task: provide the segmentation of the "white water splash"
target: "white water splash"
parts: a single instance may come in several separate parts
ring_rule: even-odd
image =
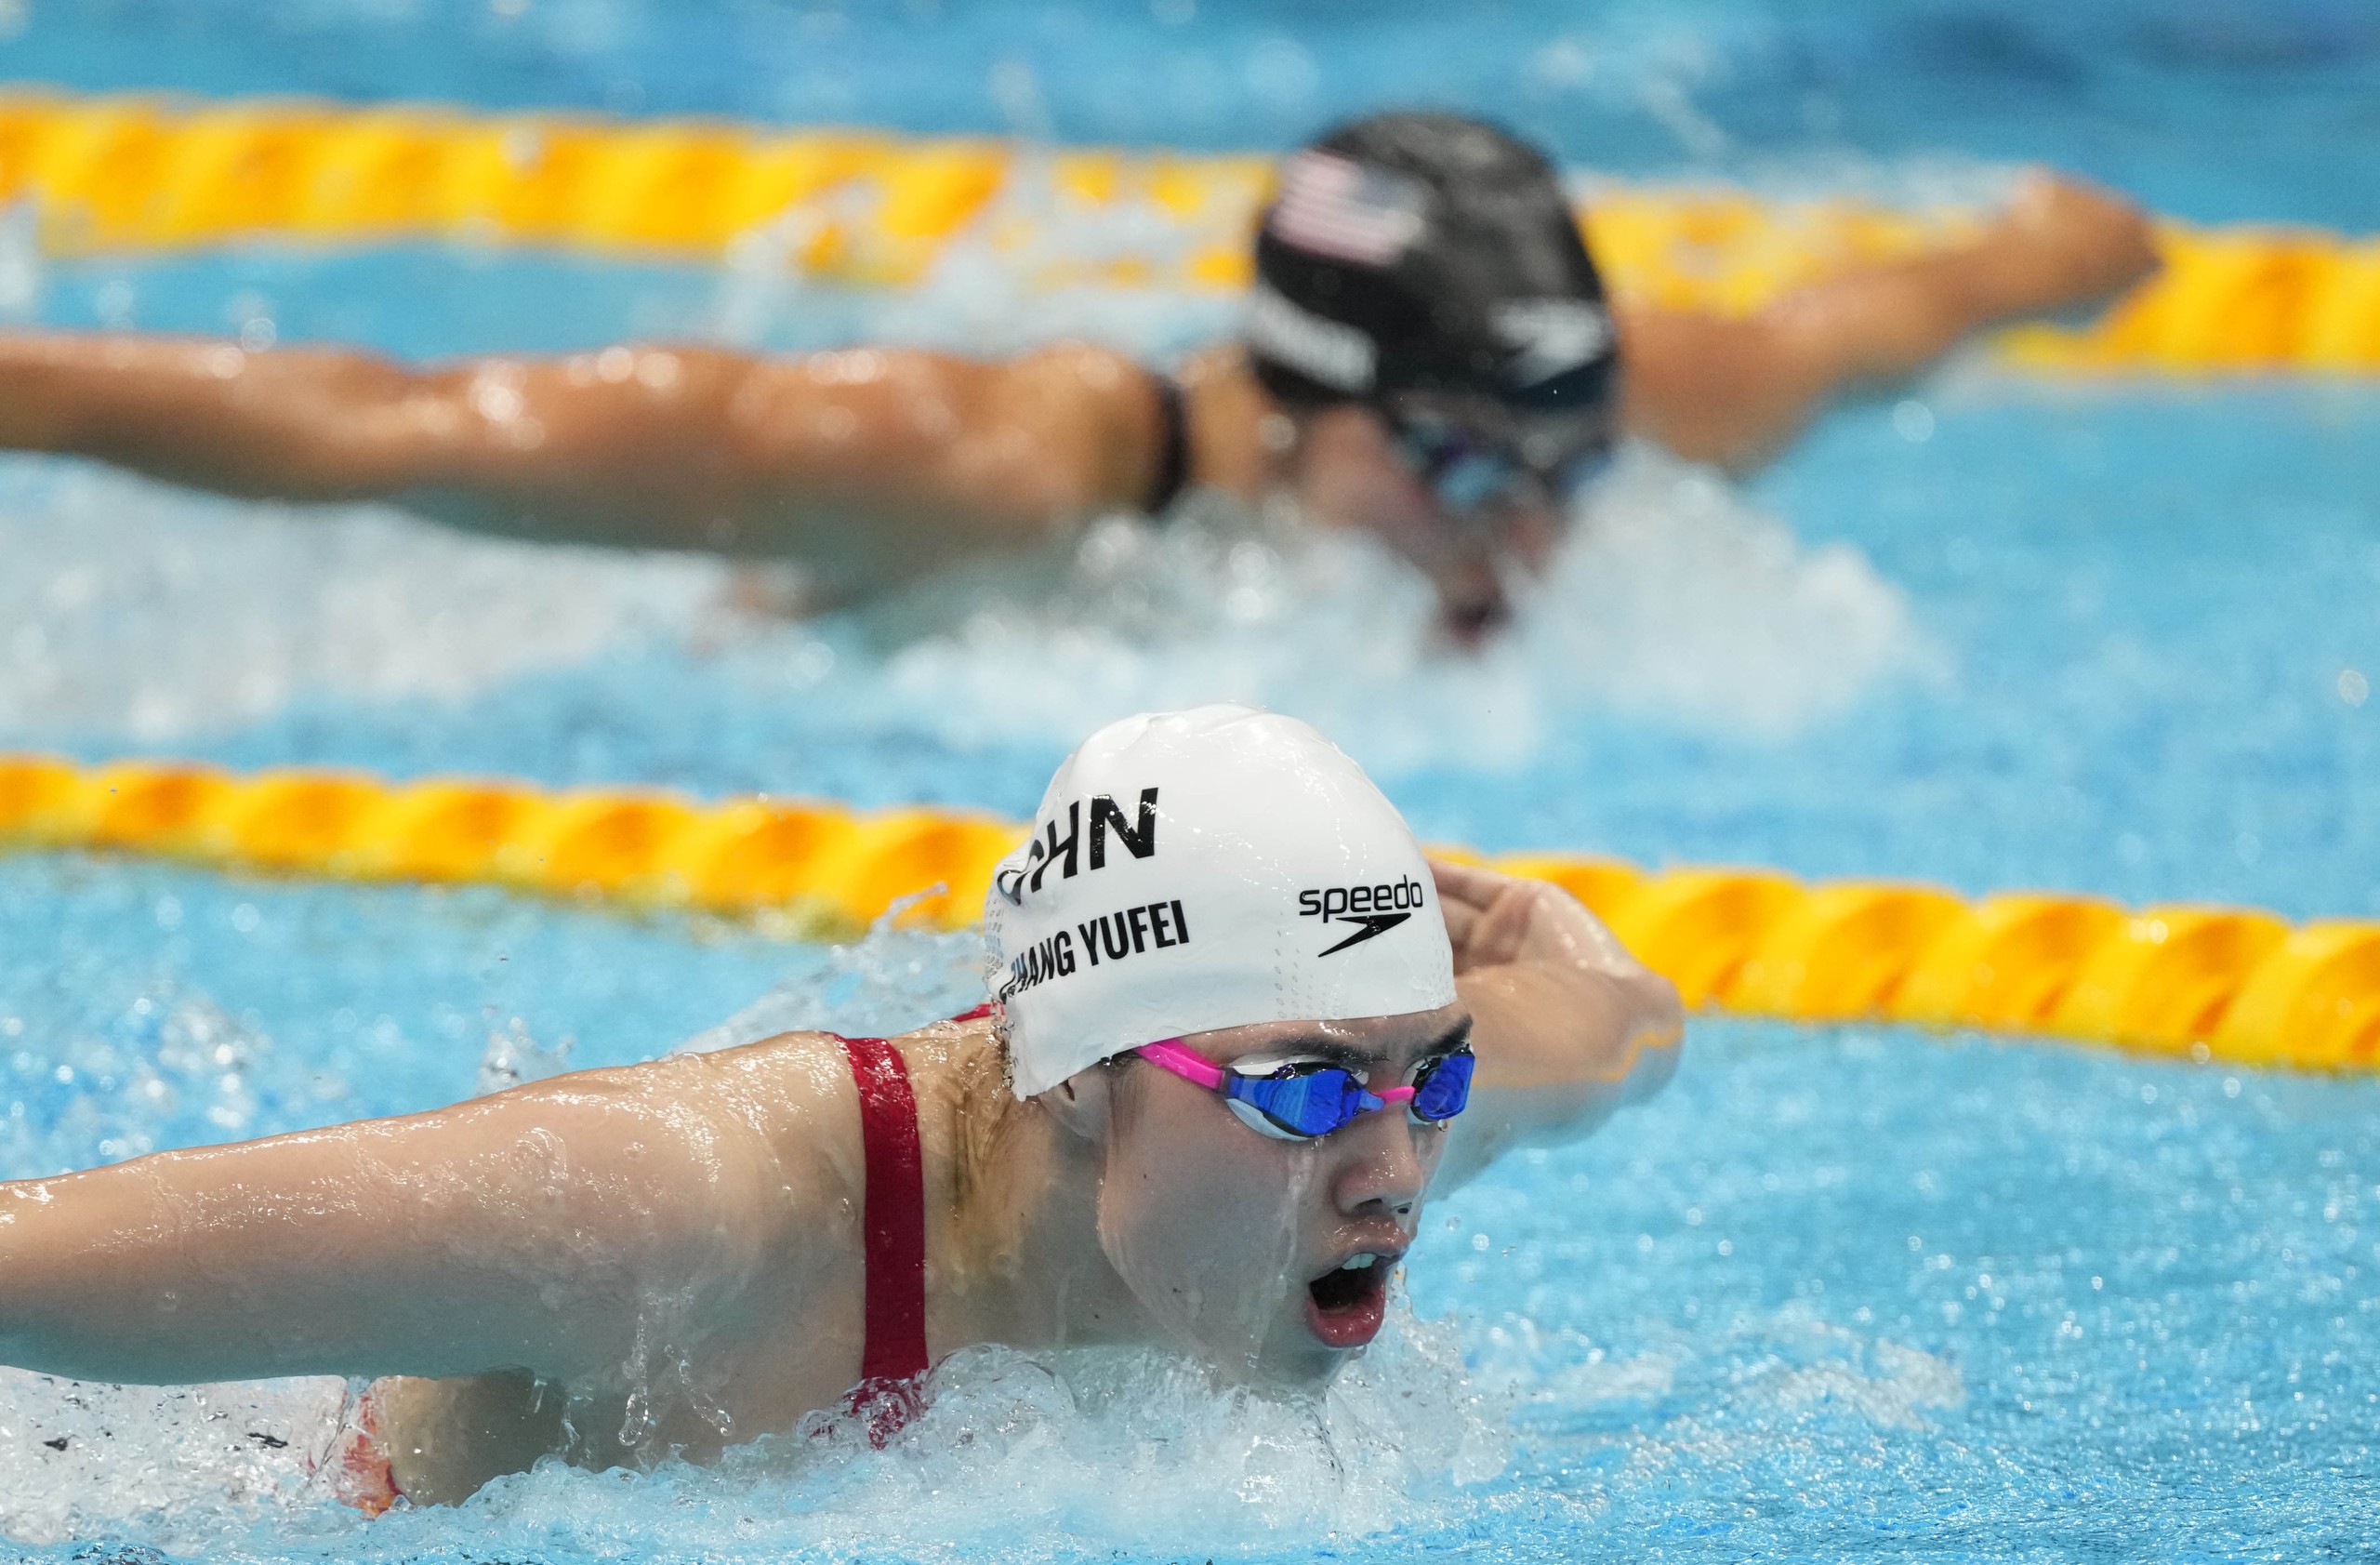
[[[373,508],[297,508],[221,502],[89,469],[16,458],[0,470],[0,730],[68,730],[157,743],[274,715],[299,695],[334,695],[373,701],[463,698],[524,671],[578,664],[640,632],[686,636],[725,591],[726,567],[707,559],[532,545],[467,537]]]
[[[343,1381],[324,1377],[179,1387],[115,1386],[75,1382],[0,1367],[0,1537],[21,1545],[139,1532],[170,1549],[182,1543],[196,1521],[200,1537],[322,1504],[315,1473],[337,1436],[348,1388]]]
[[[940,933],[896,927],[894,922],[914,896],[896,903],[875,922],[862,939],[829,950],[822,966],[786,979],[730,1017],[680,1043],[671,1053],[706,1053],[741,1046],[788,1032],[824,1030],[866,1037],[892,1037],[973,1008],[985,1000],[985,947],[980,931]]]
[[[1374,767],[1517,764],[1558,719],[1600,709],[1686,729],[1786,736],[1837,718],[1878,689],[1937,666],[1900,591],[1847,546],[1807,547],[1712,474],[1640,447],[1621,461],[1508,632],[1474,655],[1441,643],[1427,587],[1367,537],[1322,536],[1209,509],[1161,529],[1124,517],[1100,524],[1056,570],[1016,564],[955,572],[884,599],[842,623],[864,633],[826,683],[804,676],[805,710],[860,714],[961,747],[1022,737],[1061,746],[1128,712],[1235,698],[1306,717]],[[1,490],[0,731],[112,735],[153,745],[274,716],[297,697],[459,701],[521,676],[654,644],[718,654],[691,665],[764,690],[822,664],[820,626],[760,619],[729,607],[731,572],[715,560],[536,546],[461,537],[381,511],[239,507],[87,471],[17,469]]]
[[[1495,1479],[1511,1458],[1505,1402],[1472,1385],[1450,1327],[1417,1321],[1400,1306],[1370,1352],[1320,1394],[1265,1394],[1219,1386],[1202,1366],[1160,1353],[1084,1349],[1037,1357],[989,1346],[955,1354],[931,1378],[927,1409],[881,1451],[831,1415],[732,1450],[717,1466],[589,1472],[553,1462],[495,1482],[460,1507],[402,1508],[372,1523],[337,1504],[321,1465],[340,1438],[348,1386],[329,1378],[167,1389],[95,1386],[0,1369],[0,1536],[20,1545],[126,1535],[178,1554],[236,1549],[244,1557],[309,1555],[315,1549],[403,1558],[456,1546],[603,1558],[667,1553],[713,1558],[849,1558],[892,1550],[929,1558],[995,1545],[1009,1558],[1129,1547],[1225,1555],[1425,1525],[1459,1515],[1464,1488]]]
[[[1474,655],[1441,645],[1427,588],[1367,537],[1236,526],[1220,517],[1160,529],[1118,518],[1087,537],[1064,586],[1036,598],[985,582],[964,597],[945,583],[934,603],[950,629],[919,635],[885,658],[882,696],[909,722],[960,746],[1024,733],[1062,744],[1128,712],[1235,698],[1309,719],[1372,766],[1514,764],[1527,760],[1553,722],[1582,710],[1615,710],[1673,727],[1783,738],[1840,717],[1894,679],[1928,677],[1941,660],[1915,627],[1906,596],[1849,546],[1807,547],[1713,474],[1640,445],[1584,505],[1576,530],[1506,633]]]

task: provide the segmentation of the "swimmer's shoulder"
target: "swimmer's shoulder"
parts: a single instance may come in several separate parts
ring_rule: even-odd
[[[1222,491],[1252,504],[1279,481],[1280,457],[1288,443],[1267,438],[1268,431],[1288,429],[1286,416],[1255,377],[1244,348],[1235,342],[1205,348],[1186,360],[1174,377],[1182,389],[1187,412],[1190,481],[1197,485]]]
[[[1177,438],[1182,442],[1183,469],[1174,486],[1215,489],[1252,503],[1277,481],[1278,449],[1287,443],[1264,439],[1270,429],[1287,430],[1278,406],[1255,378],[1244,349],[1236,343],[1217,344],[1194,353],[1170,372],[1133,360],[1100,345],[1067,340],[1040,348],[1012,362],[1018,369],[1087,391],[1112,410],[1102,448],[1124,445],[1123,431],[1130,428],[1163,445]],[[1181,429],[1170,434],[1150,411],[1166,407],[1170,401]]]
[[[865,1199],[864,1152],[860,1135],[857,1093],[841,1041],[827,1032],[787,1032],[739,1047],[680,1057],[668,1062],[721,1119],[748,1128],[767,1154],[766,1180],[792,1221],[811,1221]]]
[[[700,1092],[760,1131],[772,1148],[788,1201],[815,1217],[823,1208],[856,1210],[866,1200],[866,1170],[858,1093],[843,1040],[827,1032],[784,1033],[749,1044],[672,1061],[700,1074]],[[1002,1054],[988,1017],[972,1016],[939,1022],[888,1040],[903,1057],[929,1154],[941,1148],[965,1122],[998,1107],[1008,1094]]]

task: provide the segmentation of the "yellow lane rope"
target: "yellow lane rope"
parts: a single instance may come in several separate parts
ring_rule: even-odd
[[[171,251],[263,238],[344,245],[433,240],[546,246],[631,257],[738,259],[848,284],[910,285],[954,245],[977,244],[1022,267],[1034,283],[1236,289],[1248,280],[1248,234],[1272,179],[1265,157],[1027,148],[988,139],[910,138],[855,130],[788,130],[711,121],[481,114],[434,106],[72,96],[25,88],[0,94],[0,201],[30,209],[41,245],[54,254]],[[2158,230],[2166,269],[2090,328],[2025,327],[2005,339],[2010,361],[2039,371],[2176,374],[2281,370],[2380,372],[2380,242],[2317,231],[2163,224]],[[1975,226],[1975,212],[1904,212],[1847,200],[1771,201],[1726,188],[1619,188],[1594,195],[1593,242],[1620,296],[1681,307],[1740,312],[1847,265],[1914,253]]]
[[[1868,1019],[2059,1037],[2191,1057],[2345,1071],[2380,1070],[2380,922],[2320,921],[2296,925],[2254,908],[2178,905],[2127,909],[2103,898],[2055,892],[2002,892],[1971,902],[1937,886],[1878,882],[1804,882],[1775,869],[1697,867],[1650,870],[1604,856],[1517,855],[1487,862],[1567,887],[1696,1007],[1818,1023]],[[544,790],[519,781],[436,778],[393,783],[355,772],[290,768],[244,776],[187,761],[135,760],[88,767],[50,755],[0,756],[0,848],[112,850],[256,872],[441,883],[487,883],[567,898],[708,910],[807,935],[858,928],[900,898],[937,886],[908,916],[947,928],[973,922],[998,859],[1025,836],[1025,827],[981,814],[927,807],[863,812],[829,802],[750,798],[707,803],[653,789]]]

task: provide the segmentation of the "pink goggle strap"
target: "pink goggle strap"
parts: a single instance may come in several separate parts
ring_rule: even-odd
[[[1157,1066],[1210,1091],[1222,1089],[1226,1071],[1191,1051],[1178,1038],[1142,1046],[1134,1052]],[[1370,1094],[1387,1106],[1410,1102],[1419,1089],[1413,1085],[1399,1085]]]
[[[1171,1073],[1210,1091],[1223,1087],[1224,1070],[1193,1053],[1178,1038],[1157,1041],[1140,1047],[1135,1052],[1148,1061]]]

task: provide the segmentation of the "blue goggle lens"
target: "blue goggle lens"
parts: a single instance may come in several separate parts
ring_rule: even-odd
[[[1438,1123],[1453,1117],[1464,1109],[1476,1061],[1474,1054],[1467,1050],[1445,1056],[1424,1069],[1417,1080],[1415,1095],[1410,1104],[1410,1111],[1419,1119]]]
[[[1334,1068],[1321,1068],[1263,1078],[1227,1077],[1228,1095],[1251,1105],[1280,1128],[1303,1136],[1320,1136],[1342,1126],[1361,1112],[1362,1087],[1348,1071]]]
[[[1250,1105],[1281,1129],[1300,1136],[1316,1137],[1331,1134],[1379,1103],[1350,1072],[1339,1068],[1324,1067],[1288,1070],[1263,1078],[1226,1074],[1225,1095]],[[1425,1068],[1416,1081],[1416,1094],[1408,1106],[1414,1118],[1435,1123],[1452,1118],[1465,1107],[1476,1056],[1466,1051],[1445,1056]]]

